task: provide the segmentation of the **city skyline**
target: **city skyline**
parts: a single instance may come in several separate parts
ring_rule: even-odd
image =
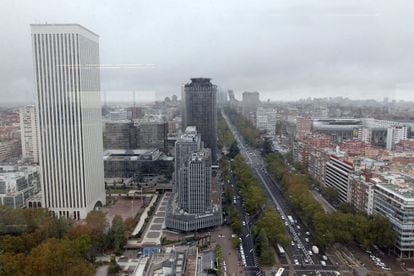
[[[414,1],[335,0],[223,1],[63,0],[3,0],[0,15],[2,49],[0,53],[0,240],[0,275],[244,275],[249,276],[381,274],[409,274],[414,271],[414,92],[414,54],[414,25],[411,20]]]

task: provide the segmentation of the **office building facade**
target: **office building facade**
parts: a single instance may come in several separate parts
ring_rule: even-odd
[[[209,78],[192,78],[190,83],[187,83],[183,88],[183,95],[182,99],[183,103],[183,130],[188,126],[195,126],[201,135],[205,147],[211,150],[213,163],[216,161],[217,149],[217,103],[216,99],[217,95],[217,86],[211,83]]]
[[[104,153],[104,174],[105,178],[126,178],[146,176],[150,176],[163,175],[170,179],[173,174],[174,158],[166,155],[157,149],[136,149],[132,150],[106,150]]]
[[[129,120],[124,120],[122,121],[111,121],[105,122],[105,125],[103,133],[103,141],[104,149],[136,149],[138,146],[137,142],[138,140],[138,129],[135,127],[133,122]]]
[[[43,193],[42,206],[49,208],[55,215],[79,219],[85,218],[88,212],[105,203],[104,177],[101,111],[99,63],[99,36],[77,24],[33,24],[31,28],[33,53],[35,84],[37,92],[37,99],[39,138],[40,172]]]
[[[259,96],[260,96],[259,92],[249,92],[245,91],[247,92],[243,92],[242,97],[242,114],[247,117],[248,117],[249,114],[253,116],[257,115],[256,114],[257,109],[260,102]]]
[[[193,152],[198,152],[201,148],[201,136],[197,133],[197,129],[194,127],[187,127],[183,135],[176,141],[175,146],[175,184],[176,189],[175,190],[177,193],[179,202],[187,202],[187,194],[188,180],[185,176],[181,171],[185,169],[187,165],[188,160],[190,156]]]
[[[143,118],[134,120],[134,125],[136,129],[137,133],[137,141],[136,143],[138,148],[145,149],[152,148],[156,148],[160,150],[165,153],[167,153],[168,147],[167,148],[168,126],[168,121],[159,115],[147,115]]]
[[[166,223],[167,227],[173,229],[186,232],[216,226],[222,224],[221,203],[221,199],[215,202],[212,199],[212,183],[211,154],[209,149],[202,148],[201,142],[202,136],[199,135],[195,127],[187,127],[184,134],[176,141],[175,166],[175,186],[174,193],[167,212]]]

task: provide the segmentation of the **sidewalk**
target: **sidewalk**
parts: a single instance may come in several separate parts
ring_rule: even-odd
[[[326,213],[332,213],[337,211],[323,196],[315,191],[311,190],[310,190],[312,193],[315,199],[319,202],[320,202]]]
[[[134,235],[138,234],[142,227],[143,227],[145,220],[148,216],[148,213],[150,209],[156,201],[158,197],[158,195],[156,194],[151,196],[153,196],[153,197],[150,203],[145,209],[141,216],[137,225],[132,233],[132,235]]]

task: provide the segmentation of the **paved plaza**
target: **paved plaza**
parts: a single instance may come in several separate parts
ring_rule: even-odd
[[[113,219],[116,215],[121,216],[124,220],[130,217],[134,218],[143,205],[143,199],[139,198],[140,199],[125,199],[121,198],[116,201],[114,205],[108,207],[104,207],[100,210],[105,213],[109,222],[111,223]]]
[[[155,214],[151,220],[144,235],[141,245],[161,245],[161,240],[162,234],[165,227],[165,223],[166,207],[171,196],[171,192],[167,192],[162,196],[161,200],[156,209]]]

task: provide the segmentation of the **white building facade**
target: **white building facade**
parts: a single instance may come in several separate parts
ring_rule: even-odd
[[[386,172],[381,175],[380,178],[376,179],[376,187],[374,197],[374,214],[380,214],[386,217],[390,222],[392,227],[395,232],[395,240],[394,249],[396,254],[401,258],[414,258],[414,184],[414,179],[410,176],[402,174],[398,172]]]
[[[22,159],[32,162],[37,163],[39,162],[38,143],[38,135],[36,114],[36,110],[34,105],[29,105],[19,109],[20,121],[21,140],[22,148]]]
[[[337,197],[339,201],[343,202],[347,202],[348,196],[348,179],[349,175],[353,170],[353,166],[349,162],[345,161],[335,155],[331,155],[329,160],[326,164],[325,179],[325,185],[334,189],[337,191]]]
[[[37,93],[40,169],[42,188],[44,196],[42,200],[42,206],[48,208],[57,215],[79,219],[85,218],[88,212],[105,203],[104,177],[101,109],[100,96],[99,53],[99,36],[77,24],[33,24],[31,28],[35,82]]]
[[[407,140],[408,130],[406,126],[395,126],[387,128],[387,138],[386,147],[389,151],[390,150],[394,149],[395,145],[399,143],[402,140]]]
[[[372,129],[371,129],[367,127],[363,127],[358,129],[358,139],[362,141],[367,143],[371,143],[372,133]]]
[[[258,107],[256,113],[256,127],[261,131],[268,131],[266,132],[270,135],[274,137],[275,133],[277,118],[277,113],[276,109],[272,108],[270,108]]]

